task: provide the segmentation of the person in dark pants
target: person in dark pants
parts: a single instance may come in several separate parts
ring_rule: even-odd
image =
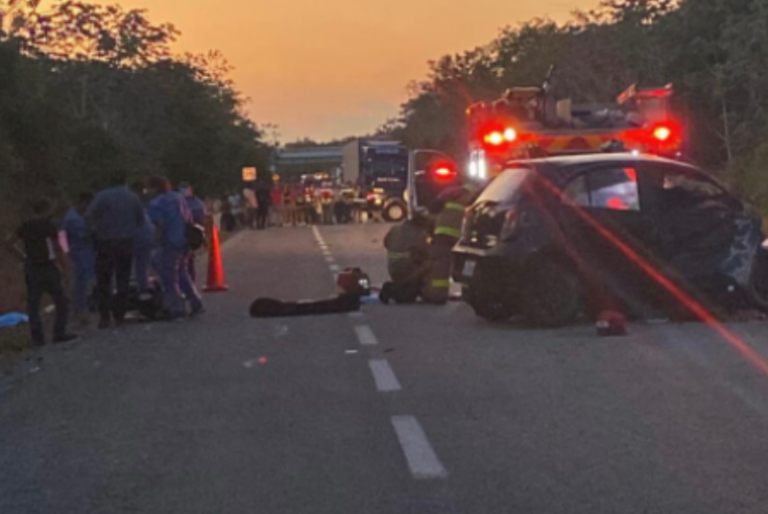
[[[124,185],[126,175],[121,173],[116,176],[112,186],[98,193],[85,214],[93,231],[96,251],[96,277],[100,320],[98,325],[101,330],[110,327],[112,316],[118,325],[122,324],[126,313],[134,251],[135,240],[145,223],[145,214],[141,199]],[[114,277],[117,292],[112,296],[112,281]]]
[[[149,216],[156,225],[156,240],[158,249],[157,262],[164,295],[164,306],[167,312],[167,321],[181,320],[186,316],[185,300],[190,303],[192,317],[202,313],[204,309],[201,298],[190,277],[188,267],[190,249],[186,233],[187,225],[192,224],[193,218],[185,199],[180,193],[172,191],[169,181],[162,177],[153,177],[148,180],[148,191],[153,198],[148,207]]]
[[[8,242],[11,249],[23,258],[25,265],[25,274],[27,289],[27,306],[32,343],[36,347],[45,345],[44,331],[40,313],[40,305],[44,294],[49,294],[53,299],[56,313],[53,342],[58,343],[70,341],[78,336],[67,333],[68,303],[63,287],[61,267],[67,266],[58,238],[57,228],[51,220],[51,203],[46,200],[39,200],[32,204],[33,216],[22,224]],[[18,242],[23,243],[23,251],[19,247]]]
[[[257,229],[261,230],[266,229],[268,224],[271,198],[269,186],[259,185],[256,191],[257,203]]]

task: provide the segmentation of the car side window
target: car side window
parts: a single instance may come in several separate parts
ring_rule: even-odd
[[[626,211],[640,211],[640,198],[636,170],[632,168],[605,168],[582,175],[571,181],[563,191],[563,202],[572,205],[590,207],[594,209],[604,209]]]
[[[715,184],[706,180],[696,177],[690,174],[684,174],[675,170],[664,170],[663,181],[663,189],[668,190],[677,188],[681,191],[693,198],[703,200],[718,197],[726,194],[725,191]]]
[[[636,170],[632,168],[609,168],[595,171],[588,174],[588,179],[591,203],[591,208],[629,211],[640,211],[640,201]]]

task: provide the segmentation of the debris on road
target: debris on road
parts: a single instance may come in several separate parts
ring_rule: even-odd
[[[596,326],[598,335],[602,337],[621,336],[627,335],[627,321],[626,316],[618,312],[610,311],[605,311],[600,314]]]
[[[261,356],[255,359],[251,359],[243,362],[243,366],[248,369],[250,369],[256,366],[257,364],[262,366],[267,364],[269,359],[265,356]]]

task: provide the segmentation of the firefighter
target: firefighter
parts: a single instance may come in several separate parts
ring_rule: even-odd
[[[441,193],[431,207],[430,212],[436,215],[435,229],[430,248],[430,272],[422,295],[425,301],[438,305],[442,305],[446,303],[449,297],[451,266],[451,251],[460,238],[465,209],[472,203],[474,195],[466,186],[459,186],[450,188]]]
[[[429,236],[431,223],[428,217],[417,213],[411,218],[391,228],[384,239],[384,245],[388,253],[388,269],[391,280],[383,285],[380,297],[383,303],[388,303],[390,299],[398,303],[411,303],[416,301],[423,289],[430,270],[430,263]]]

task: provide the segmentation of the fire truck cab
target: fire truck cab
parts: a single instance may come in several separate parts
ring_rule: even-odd
[[[605,104],[576,105],[569,99],[553,100],[547,83],[543,86],[510,88],[498,101],[474,103],[468,109],[470,139],[468,176],[470,180],[485,181],[498,175],[508,160],[617,150],[653,154],[677,159],[682,155],[683,137],[682,127],[676,122],[671,112],[672,85],[657,89],[640,90],[634,85],[627,89],[613,102]]]

